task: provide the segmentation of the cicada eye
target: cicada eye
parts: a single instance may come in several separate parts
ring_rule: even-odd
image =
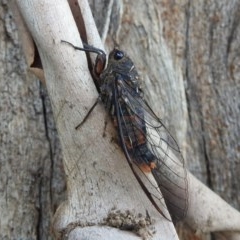
[[[115,60],[119,60],[123,58],[124,57],[124,53],[122,51],[118,50],[116,50],[114,54],[114,58]]]

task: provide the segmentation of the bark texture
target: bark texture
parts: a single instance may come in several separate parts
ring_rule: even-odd
[[[0,239],[51,239],[51,218],[57,207],[64,197],[66,188],[64,174],[62,166],[62,156],[52,114],[50,103],[45,88],[34,75],[28,71],[18,34],[16,25],[12,11],[9,8],[9,2],[5,1],[0,1],[0,14],[1,18],[0,29],[0,125],[0,192]]]
[[[108,1],[92,1],[90,5],[101,36],[106,42],[106,47],[112,49],[115,40],[133,59],[142,76],[146,96],[156,112],[173,132],[185,154],[189,170],[236,208],[240,209],[240,147],[239,143],[240,127],[240,89],[239,40],[240,6],[239,1],[159,1],[122,1]],[[51,217],[64,196],[65,187],[61,153],[50,105],[45,89],[33,75],[26,71],[26,67],[14,21],[7,2],[0,0],[0,14],[1,18],[0,31],[0,130],[1,147],[0,156],[0,187],[1,191],[0,202],[0,239],[51,239],[50,228]],[[194,234],[180,230],[183,239],[192,239]],[[172,53],[163,52],[163,37]],[[173,61],[167,62],[161,60],[169,57]],[[169,76],[171,67],[175,76]],[[210,239],[201,235],[200,239]],[[160,80],[156,76],[165,76]],[[218,234],[216,239],[223,239]],[[177,81],[169,82],[173,78]],[[159,35],[163,30],[163,36]]]

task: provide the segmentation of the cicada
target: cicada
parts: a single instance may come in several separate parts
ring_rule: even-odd
[[[173,221],[177,221],[184,218],[186,214],[188,206],[188,190],[187,173],[182,155],[178,145],[174,138],[162,122],[156,115],[150,107],[144,98],[143,91],[140,86],[139,75],[132,60],[124,51],[114,48],[110,53],[108,57],[108,62],[106,65],[106,55],[104,51],[84,43],[83,48],[77,47],[68,42],[62,41],[71,45],[74,49],[83,51],[96,53],[97,55],[92,74],[96,82],[100,97],[106,108],[112,116],[114,124],[118,131],[119,139],[122,149],[131,168],[138,181],[152,203],[161,214],[164,215],[160,207],[155,200],[155,196],[149,192],[147,187],[133,167],[133,164],[137,165],[144,174],[151,172],[155,179],[160,189]],[[90,113],[96,104],[88,111]]]

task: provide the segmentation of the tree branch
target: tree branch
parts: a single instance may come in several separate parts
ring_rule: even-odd
[[[100,103],[94,110],[84,125],[77,132],[75,128],[88,112],[98,96],[89,72],[87,62],[84,53],[75,51],[65,44],[61,44],[61,40],[69,41],[77,46],[81,46],[81,41],[68,4],[63,1],[18,1],[18,5],[39,52],[45,76],[48,91],[51,101],[64,157],[64,165],[67,178],[68,199],[58,210],[55,216],[54,225],[58,237],[64,232],[70,234],[69,229],[73,226],[82,228],[76,233],[80,240],[86,230],[91,235],[87,226],[104,224],[104,220],[114,208],[123,212],[128,211],[136,217],[140,212],[144,217],[147,210],[151,218],[156,220],[151,227],[155,228],[156,233],[152,235],[152,239],[178,239],[172,223],[161,217],[151,204],[139,186],[130,169],[121,150],[117,145],[112,143],[112,138],[116,133],[111,124],[107,126],[105,139],[103,138],[105,111]],[[95,46],[95,38],[90,36],[96,36],[96,31],[91,24],[86,26],[88,39],[92,39]],[[79,1],[82,14],[86,14],[88,6]],[[105,227],[101,230],[107,235],[110,229]],[[152,234],[150,230],[146,228],[146,232],[140,235]]]

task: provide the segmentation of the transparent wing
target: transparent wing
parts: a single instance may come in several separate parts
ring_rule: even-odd
[[[146,102],[135,89],[130,88],[124,81],[123,79],[119,79],[118,83],[118,87],[115,88],[115,105],[120,138],[126,156],[132,163],[136,163],[138,165],[145,163],[149,165],[153,162],[155,163],[156,167],[151,169],[154,177],[161,191],[166,204],[173,220],[176,221],[183,219],[186,215],[188,204],[188,191],[187,172],[185,167],[183,158],[177,143],[162,122],[154,113]],[[154,194],[152,197],[155,200]]]

